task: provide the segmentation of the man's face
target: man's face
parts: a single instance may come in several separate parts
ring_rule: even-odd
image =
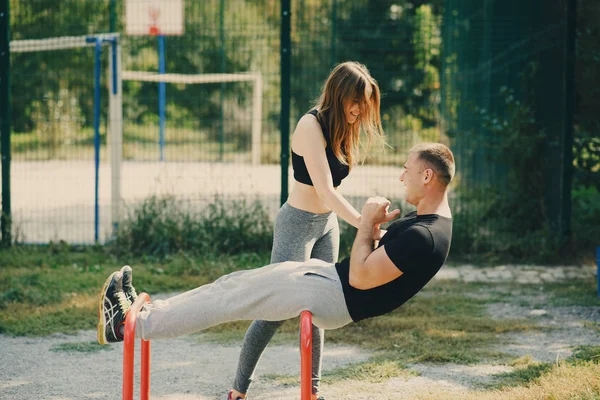
[[[416,154],[411,153],[407,161],[404,166],[404,169],[400,177],[400,181],[405,185],[405,200],[410,204],[416,205],[424,195],[425,181],[424,182],[425,176],[424,172],[425,170],[423,163],[418,159]]]

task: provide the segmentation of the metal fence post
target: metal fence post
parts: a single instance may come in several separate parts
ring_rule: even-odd
[[[0,214],[0,228],[2,235],[2,245],[7,247],[11,245],[12,239],[11,216],[10,168],[11,158],[11,129],[10,69],[10,27],[9,0],[0,0],[0,138],[1,171],[2,181],[2,210]]]
[[[291,64],[291,0],[282,0],[281,5],[281,34],[280,38],[281,54],[281,106],[280,121],[281,143],[281,194],[280,203],[284,204],[288,196],[288,182],[290,130],[290,106]]]
[[[600,246],[599,246],[597,247],[596,248],[596,280],[598,284],[598,297],[600,300]]]

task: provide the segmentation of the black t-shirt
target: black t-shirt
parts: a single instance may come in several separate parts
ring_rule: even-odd
[[[439,270],[446,260],[450,246],[452,231],[452,219],[435,214],[419,215],[414,212],[390,224],[387,232],[380,242],[379,247],[383,246],[388,256],[395,265],[403,274],[394,280],[381,286],[365,290],[356,289],[349,284],[349,272],[350,266],[348,257],[335,266],[340,277],[348,310],[352,320],[356,322],[368,318],[388,313],[405,303],[424,287]]]

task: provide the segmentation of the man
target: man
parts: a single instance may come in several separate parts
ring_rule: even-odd
[[[398,217],[399,210],[389,211],[389,201],[381,197],[370,198],[363,207],[360,225],[349,257],[335,265],[314,259],[304,262],[287,262],[268,265],[258,269],[235,272],[224,276],[214,282],[162,301],[156,301],[147,305],[138,313],[136,323],[136,336],[148,340],[172,337],[193,333],[228,321],[261,319],[275,321],[293,318],[305,310],[311,311],[315,325],[324,329],[335,329],[351,323],[390,312],[403,304],[421,290],[444,264],[450,247],[452,228],[451,212],[448,203],[448,186],[454,176],[455,166],[453,154],[444,144],[429,143],[413,146],[400,178],[405,187],[405,197],[407,202],[416,206],[416,211],[391,224],[385,233],[379,225]],[[136,294],[131,282],[131,269],[127,266],[109,276],[103,287],[99,307],[98,340],[102,344],[123,340],[123,327],[126,314]],[[373,250],[373,240],[380,240],[378,247]]]

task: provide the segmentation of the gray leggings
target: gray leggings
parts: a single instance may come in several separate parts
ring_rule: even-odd
[[[339,252],[339,228],[336,215],[331,212],[324,214],[317,214],[297,209],[285,203],[279,211],[275,220],[274,240],[271,258],[271,263],[275,263],[287,261],[305,261],[312,258],[322,260],[329,263],[336,263]],[[255,369],[266,347],[278,329],[285,321],[273,321],[257,320],[252,322],[245,336],[239,359],[233,388],[241,393],[247,393],[249,387],[253,380]],[[313,325],[312,349],[313,353],[312,378],[313,393],[317,393],[321,375],[322,351],[324,342],[324,330]]]

